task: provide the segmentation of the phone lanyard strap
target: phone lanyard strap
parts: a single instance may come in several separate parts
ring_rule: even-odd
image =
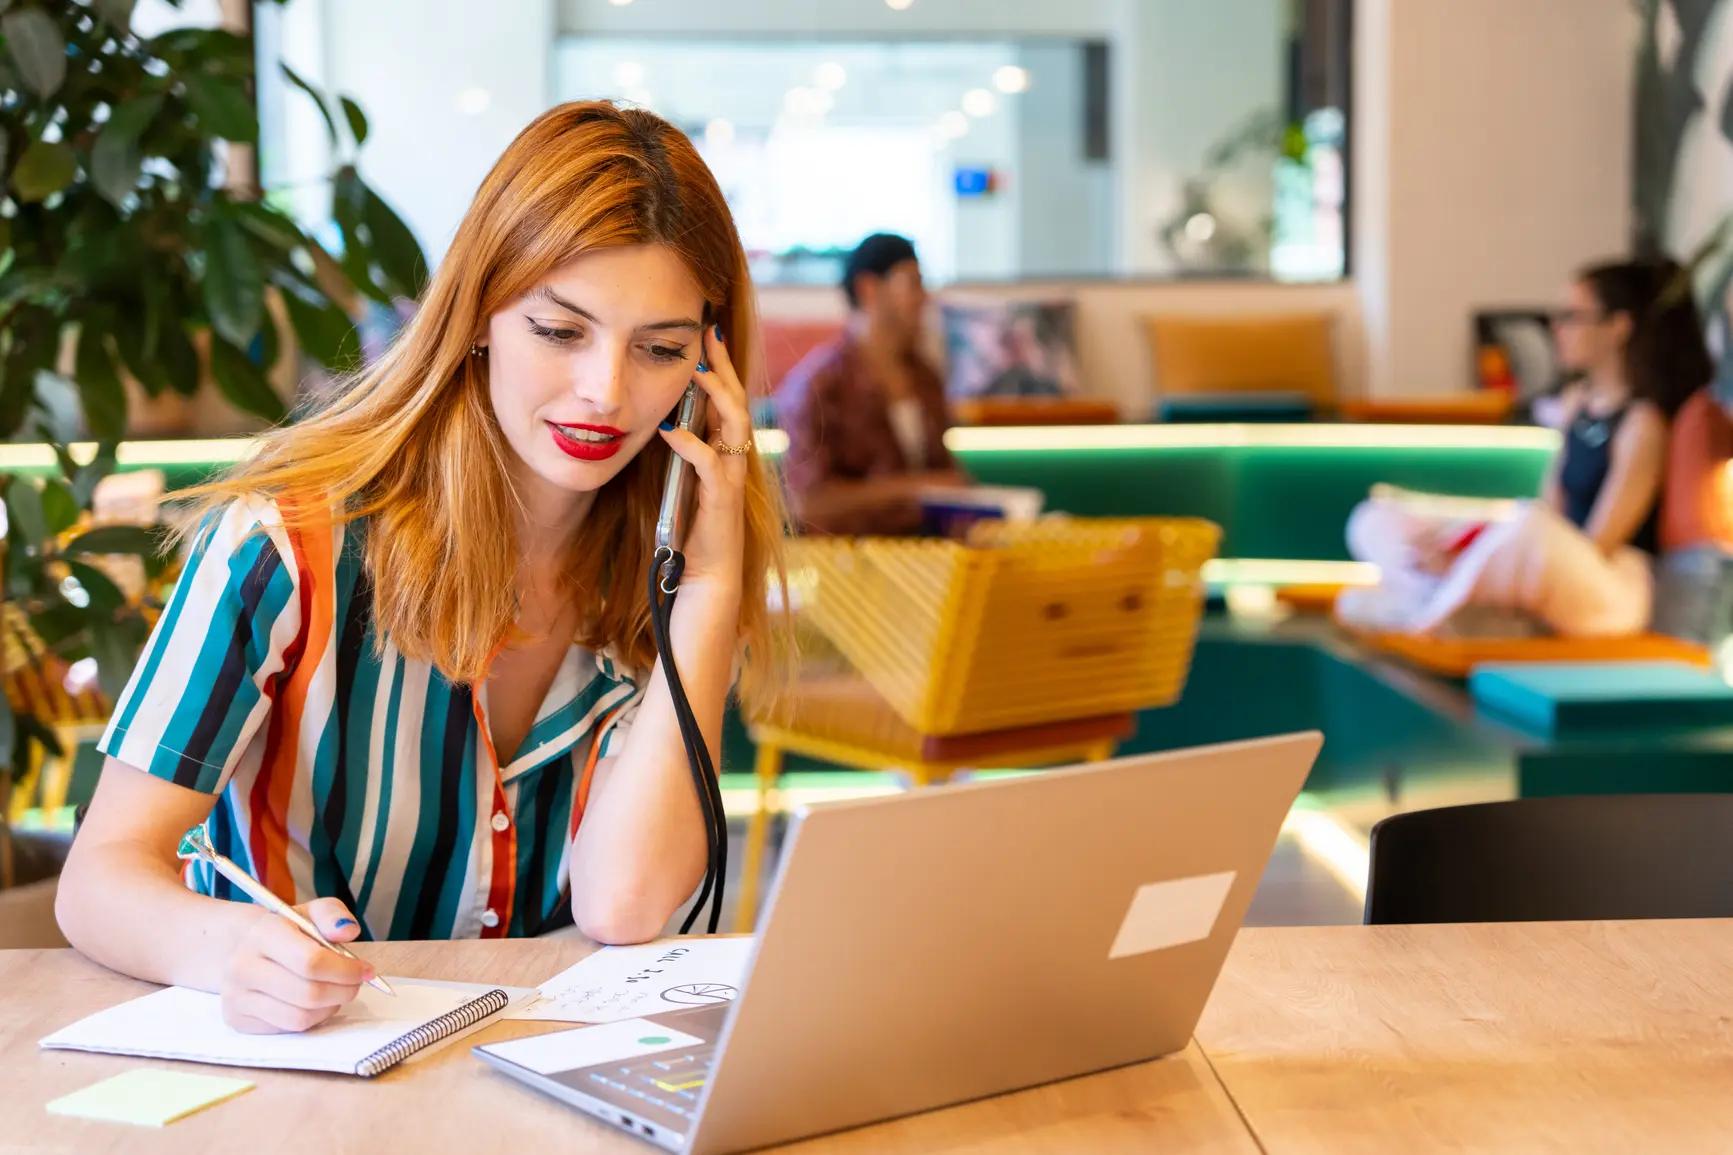
[[[685,562],[683,553],[663,546],[656,551],[649,575],[649,592],[652,632],[677,719],[706,828],[707,866],[702,886],[682,925],[681,934],[689,933],[709,901],[708,933],[715,934],[719,929],[727,862],[727,829],[718,779],[711,755],[688,699],[674,657],[671,640],[671,616]]]

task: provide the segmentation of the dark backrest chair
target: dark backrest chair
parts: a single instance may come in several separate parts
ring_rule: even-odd
[[[1440,808],[1398,815],[1379,822],[1371,833],[1366,924],[1546,921],[1712,917],[1733,917],[1733,794],[1656,794],[1542,798]]]

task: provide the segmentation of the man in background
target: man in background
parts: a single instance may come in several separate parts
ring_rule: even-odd
[[[915,248],[905,237],[877,233],[863,240],[845,263],[842,285],[851,309],[843,336],[812,351],[788,376],[778,394],[779,421],[790,439],[783,469],[796,521],[808,533],[886,535],[918,532],[923,522],[919,494],[924,487],[964,484],[942,440],[950,424],[942,378],[920,353],[927,297]]]

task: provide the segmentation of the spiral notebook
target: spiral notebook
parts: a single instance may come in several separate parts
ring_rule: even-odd
[[[65,1049],[232,1066],[333,1072],[371,1077],[474,1031],[535,991],[529,989],[387,977],[397,994],[393,997],[363,986],[356,1000],[325,1024],[300,1034],[255,1035],[236,1031],[223,1021],[219,996],[175,986],[96,1013],[41,1040],[42,1049]]]

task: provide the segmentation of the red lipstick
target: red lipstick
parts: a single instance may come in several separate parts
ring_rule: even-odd
[[[612,458],[624,445],[625,432],[613,427],[582,423],[562,424],[548,423],[555,446],[570,457],[580,460],[597,461]]]

